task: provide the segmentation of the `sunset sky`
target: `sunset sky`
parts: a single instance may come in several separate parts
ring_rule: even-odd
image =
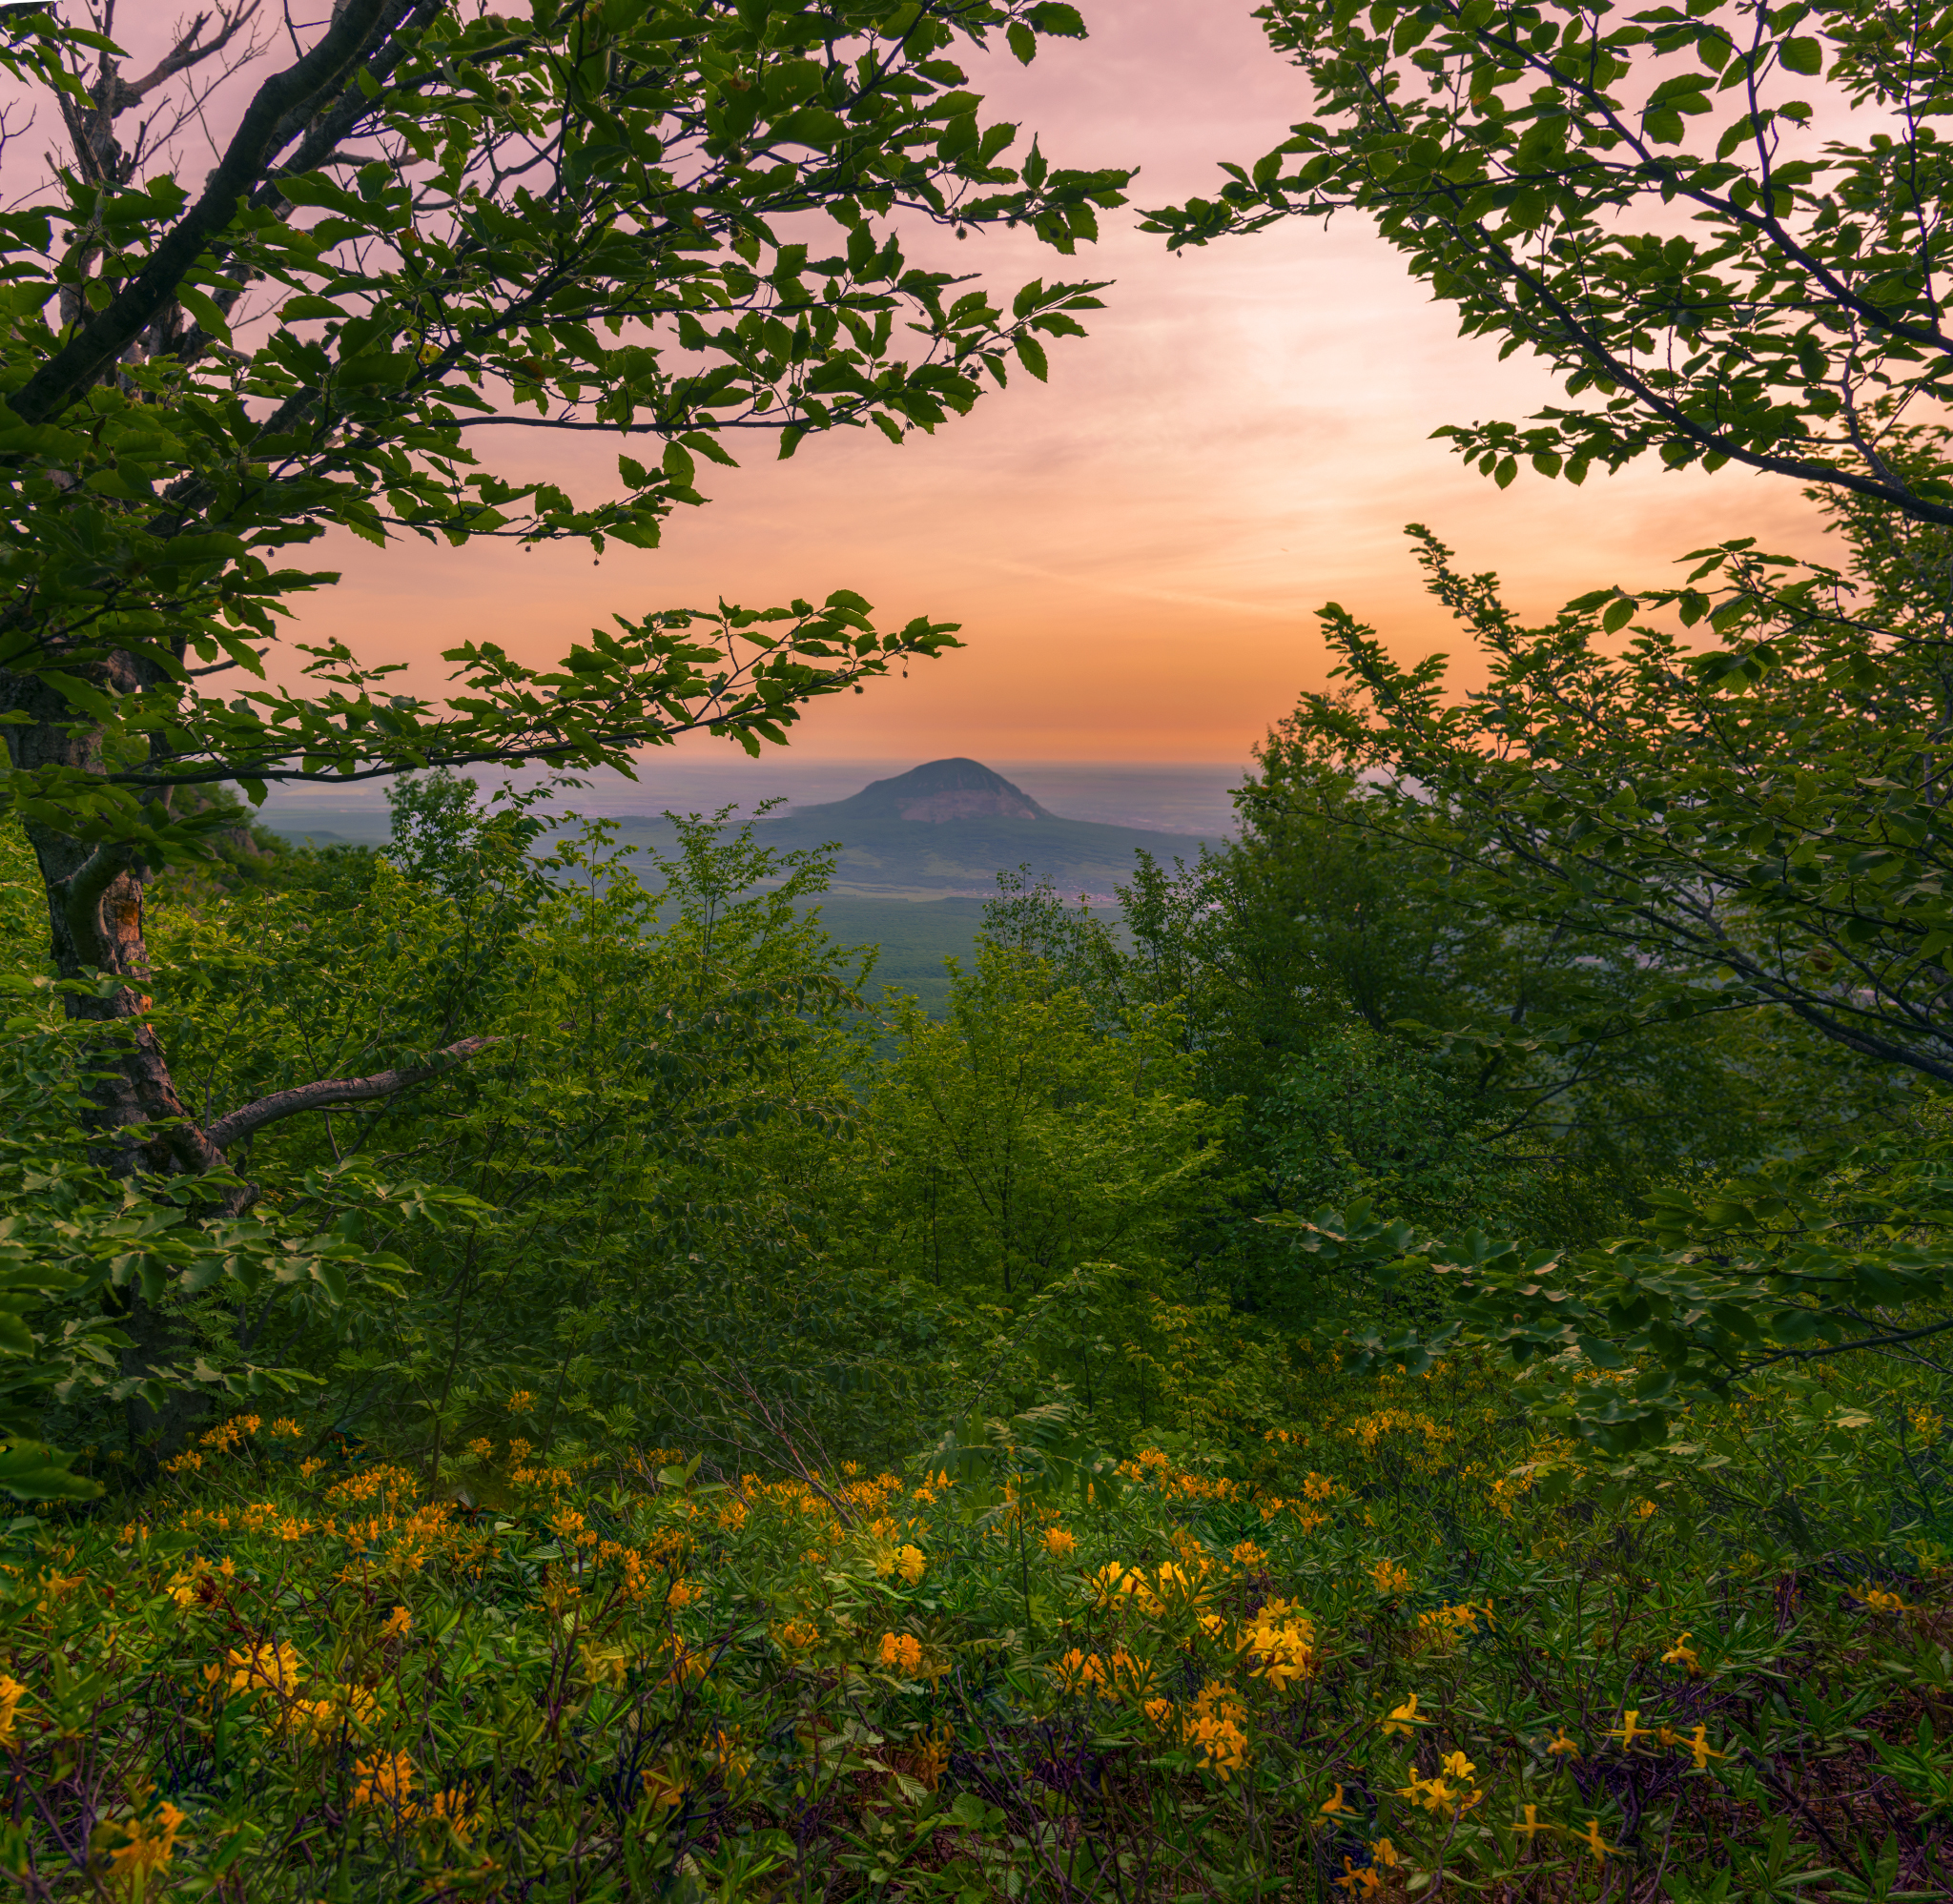
[[[754,440],[748,469],[709,472],[710,506],[672,521],[661,551],[548,549],[339,546],[344,584],[302,608],[306,635],[341,634],[366,658],[414,661],[416,686],[436,686],[431,658],[461,639],[492,639],[541,662],[609,614],[730,600],[754,605],[852,586],[896,623],[917,613],[962,623],[966,650],[812,711],[793,747],[824,757],[1235,761],[1327,667],[1312,610],[1332,598],[1373,624],[1407,656],[1456,645],[1449,621],[1419,590],[1401,527],[1425,521],[1473,567],[1500,570],[1521,610],[1543,611],[1588,587],[1659,582],[1687,549],[1736,533],[1808,549],[1812,513],[1792,486],[1733,468],[1713,477],[1643,468],[1576,489],[1526,473],[1505,493],[1458,464],[1429,434],[1439,423],[1525,415],[1552,394],[1539,367],[1466,339],[1364,226],[1288,227],[1176,257],[1137,229],[1136,209],[1216,189],[1218,159],[1252,160],[1308,111],[1303,77],[1270,52],[1244,5],[1203,0],[1088,0],[1089,42],[1050,44],[1028,72],[1001,53],[970,74],[997,115],[1021,119],[1058,163],[1141,165],[1132,209],[1109,215],[1102,242],[1068,261],[1012,233],[950,248],[1006,292],[1030,276],[1115,278],[1090,338],[1057,346],[1048,386],[1019,377],[964,419],[894,447],[873,430],[810,441],[785,465]],[[560,440],[539,463],[587,491],[614,468],[614,449],[586,438]]]

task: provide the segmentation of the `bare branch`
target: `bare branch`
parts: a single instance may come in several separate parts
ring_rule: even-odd
[[[270,1095],[232,1113],[208,1127],[206,1136],[220,1152],[274,1122],[313,1109],[385,1098],[448,1072],[500,1040],[493,1035],[465,1038],[436,1053],[427,1064],[393,1069],[362,1078],[322,1080]]]
[[[184,28],[174,48],[149,73],[136,80],[115,79],[115,100],[103,102],[106,110],[117,110],[137,104],[152,91],[182,72],[220,53],[257,12],[261,0],[247,0],[234,9],[220,7],[217,10],[220,27],[214,38],[204,42],[201,37],[210,16],[200,12]]]
[[[287,70],[269,78],[259,90],[199,200],[156,246],[142,273],[51,358],[11,399],[10,408],[23,421],[41,422],[60,414],[110,368],[169,303],[208,243],[231,222],[240,199],[251,192],[278,149],[280,131],[327,92],[335,92],[361,56],[370,32],[387,9],[388,0],[350,0],[314,50]]]

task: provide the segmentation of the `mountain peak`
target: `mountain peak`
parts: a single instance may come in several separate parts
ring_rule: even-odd
[[[956,757],[925,763],[898,776],[874,782],[848,799],[815,809],[827,813],[848,813],[933,824],[978,818],[1042,820],[1054,817],[1011,782],[972,758]]]

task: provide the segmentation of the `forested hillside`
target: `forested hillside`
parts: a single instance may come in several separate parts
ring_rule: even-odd
[[[1475,336],[1550,365],[1564,401],[1519,422],[1431,420],[1497,486],[1626,466],[1746,466],[1819,501],[1829,541],[1789,555],[1738,537],[1529,624],[1427,527],[1410,543],[1482,688],[1329,603],[1330,675],[1267,709],[1231,838],[1173,865],[1139,851],[1113,911],[1008,870],[929,1010],[822,911],[834,855],[779,822],[680,818],[655,851],[576,811],[577,777],[696,733],[758,751],[910,663],[956,666],[953,623],[880,625],[861,596],[624,614],[550,667],[470,641],[437,700],[303,624],[336,572],[288,565],[323,536],[652,547],[735,444],[871,426],[899,443],[1040,383],[1106,285],[953,277],[903,247],[997,226],[1070,257],[1128,202],[1129,171],[1068,168],[968,87],[1087,24],[1047,0],[531,0],[512,18],[446,0],[346,0],[261,42],[249,0],[184,22],[153,72],[118,47],[113,10],[7,13],[0,65],[68,142],[3,214],[0,1046],[0,1873],[24,1899],[1484,1899],[1888,1904],[1953,1895],[1953,1028],[1944,734],[1953,711],[1953,492],[1942,312],[1949,13],[1889,4],[1654,9],[1274,1],[1257,16],[1310,119],[1141,225],[1186,259],[1291,218],[1362,217]],[[297,849],[253,819],[271,787],[373,781],[388,789],[386,844]],[[1010,783],[958,759],[883,825],[1047,824]],[[587,496],[488,459],[507,421],[626,442]],[[173,139],[228,88],[207,176]]]

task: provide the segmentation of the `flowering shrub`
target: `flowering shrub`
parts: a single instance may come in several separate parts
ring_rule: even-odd
[[[1493,1384],[1326,1382],[1314,1419],[1223,1464],[1158,1449],[1061,1481],[1026,1464],[705,1479],[682,1466],[605,1468],[514,1446],[474,1455],[476,1505],[434,1497],[401,1465],[300,1455],[298,1423],[236,1418],[151,1494],[16,1526],[0,1596],[0,1745],[9,1771],[0,1866],[30,1899],[204,1896],[290,1904],[320,1899],[1098,1896],[1116,1865],[1127,1896],[1307,1895],[1405,1904],[1453,1881],[1512,1899],[1734,1897],[1811,1872],[1809,1896],[1950,1893],[1953,1573],[1929,1544],[1853,1539],[1847,1565],[1709,1514],[1730,1466],[1680,1451],[1625,1473],[1582,1469],[1568,1449],[1512,1441]],[[1853,1473],[1879,1482],[1878,1423],[1910,1435],[1919,1396],[1836,1395],[1778,1399],[1852,1421]]]

